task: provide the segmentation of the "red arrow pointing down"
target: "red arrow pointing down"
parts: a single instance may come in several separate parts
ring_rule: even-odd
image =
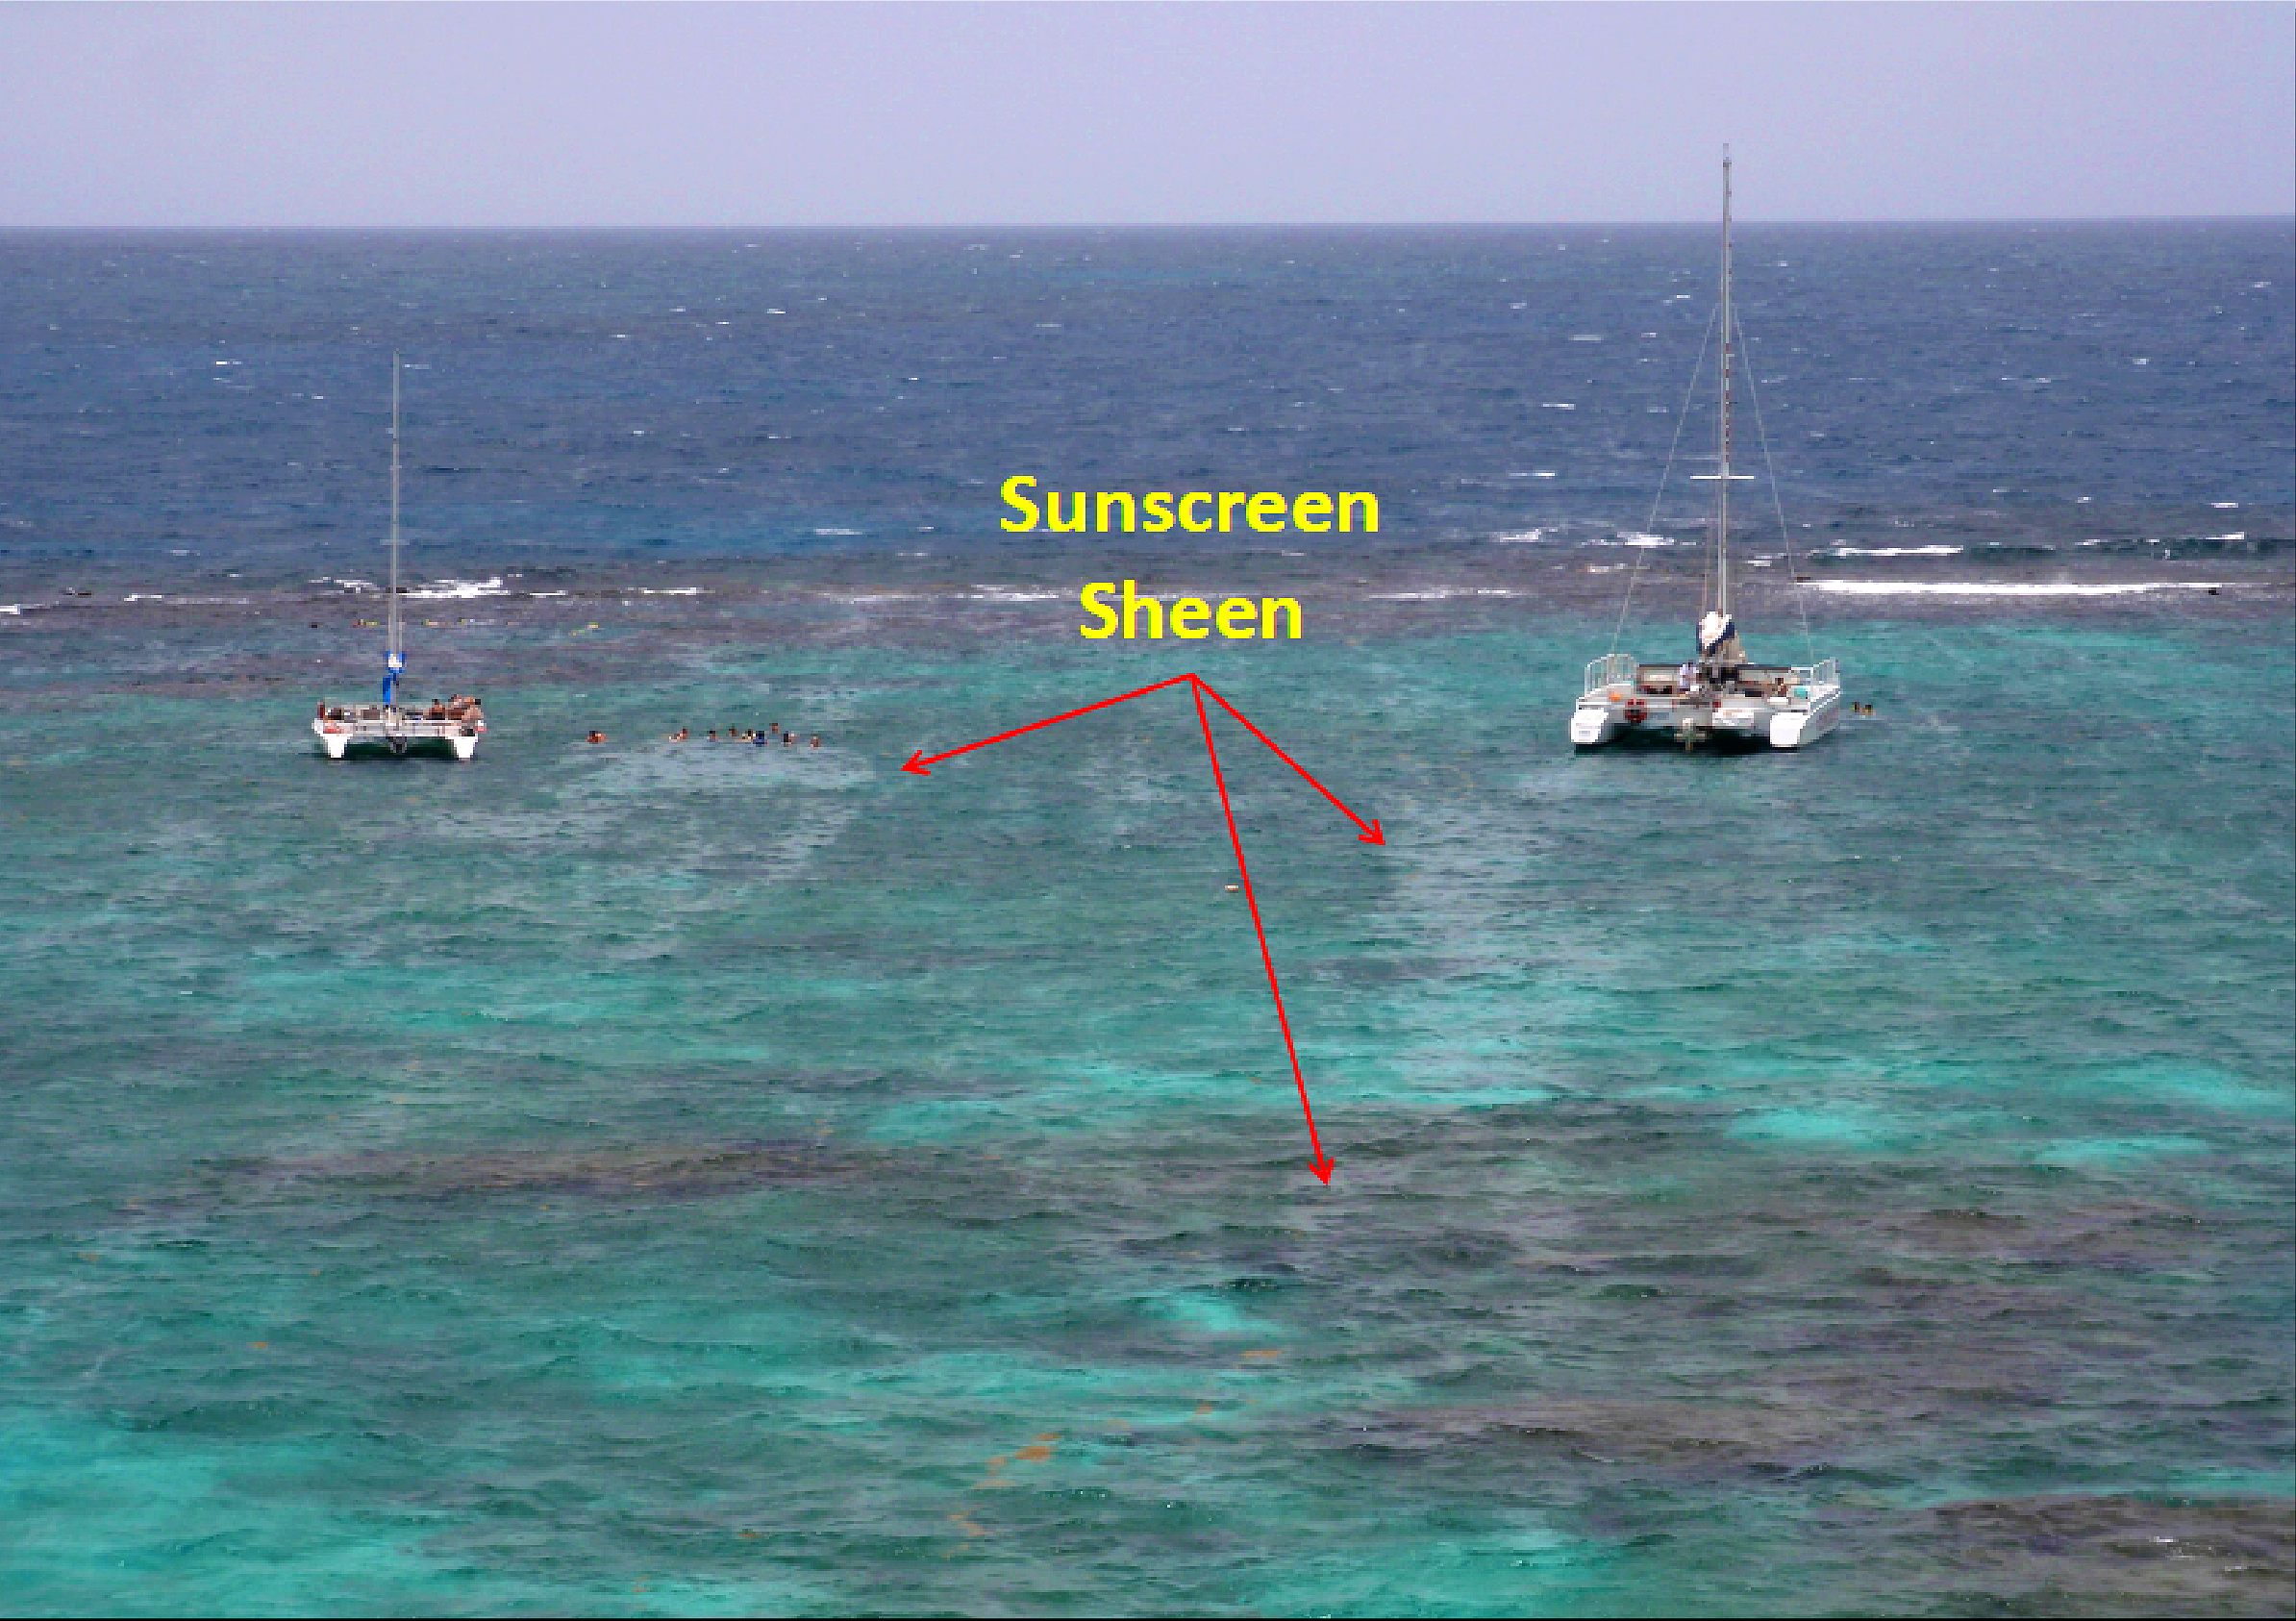
[[[1245,859],[1204,700],[1206,694],[1316,789],[1360,830],[1359,841],[1382,845],[1385,843],[1381,823],[1359,816],[1214,689],[1191,672],[931,756],[918,749],[902,765],[904,771],[930,777],[932,764],[1085,714],[1184,683],[1190,686],[1209,757],[1290,1065],[1293,1071],[1312,1151],[1311,1169],[1321,1182],[1329,1184],[1335,1163],[1322,1150],[1296,1049]]]

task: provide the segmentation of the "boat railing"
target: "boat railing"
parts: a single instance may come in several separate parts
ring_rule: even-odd
[[[1587,663],[1584,690],[1590,692],[1617,684],[1630,683],[1635,679],[1636,661],[1630,654],[1612,653]]]
[[[1792,666],[1792,674],[1797,681],[1809,686],[1838,685],[1839,679],[1836,659],[1830,658],[1810,665]]]
[[[474,717],[434,718],[429,716],[404,713],[393,716],[381,716],[352,711],[338,718],[324,716],[316,723],[324,729],[349,733],[355,736],[449,737],[466,734],[475,736],[482,723]]]

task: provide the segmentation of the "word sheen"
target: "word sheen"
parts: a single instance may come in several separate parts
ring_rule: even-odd
[[[1138,614],[1147,612],[1146,638],[1163,639],[1165,615],[1160,599],[1136,595],[1135,581],[1123,581],[1122,611],[1098,598],[1116,589],[1113,582],[1093,582],[1080,592],[1080,605],[1098,618],[1099,626],[1080,625],[1080,634],[1088,639],[1106,639],[1120,632],[1127,640],[1136,637]],[[1290,639],[1301,636],[1301,610],[1296,598],[1228,598],[1215,611],[1220,635],[1230,639],[1277,638],[1279,622],[1285,624]],[[1207,621],[1216,616],[1205,599],[1182,598],[1170,604],[1169,619],[1172,636],[1185,639],[1205,639],[1210,633]]]
[[[1062,492],[1047,491],[1042,500],[1041,522],[1051,532],[1085,533],[1088,526],[1096,533],[1164,533],[1176,528],[1194,533],[1233,533],[1237,510],[1252,531],[1273,534],[1293,527],[1310,534],[1330,532],[1352,533],[1360,514],[1365,534],[1379,532],[1379,498],[1370,492],[1305,492],[1288,500],[1279,492],[1150,492],[1138,497],[1128,491],[1071,492],[1065,516]],[[1000,520],[1002,530],[1020,534],[1037,529],[1040,519],[1039,504],[1021,492],[1037,485],[1034,476],[1016,474],[1002,485],[1003,499],[1021,516]]]

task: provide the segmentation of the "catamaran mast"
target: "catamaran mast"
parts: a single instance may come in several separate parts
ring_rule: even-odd
[[[401,538],[400,516],[400,357],[394,350],[392,364],[391,394],[390,464],[389,577],[387,620],[386,677],[383,687],[384,703],[394,703],[397,678],[405,666],[402,635],[399,576]]]
[[[1730,484],[1732,480],[1734,360],[1735,332],[1732,308],[1732,258],[1731,161],[1727,144],[1724,152],[1720,310],[1720,404],[1717,431],[1718,465],[1713,535],[1715,593],[1713,611],[1725,616],[1730,614],[1729,561]]]

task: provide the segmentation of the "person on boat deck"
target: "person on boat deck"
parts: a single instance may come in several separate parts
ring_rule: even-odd
[[[1689,694],[1694,685],[1698,674],[1696,664],[1686,661],[1677,669],[1677,688],[1679,692],[1685,695]]]
[[[425,713],[425,718],[436,721],[444,721],[447,717],[447,710],[443,701],[435,698]]]

